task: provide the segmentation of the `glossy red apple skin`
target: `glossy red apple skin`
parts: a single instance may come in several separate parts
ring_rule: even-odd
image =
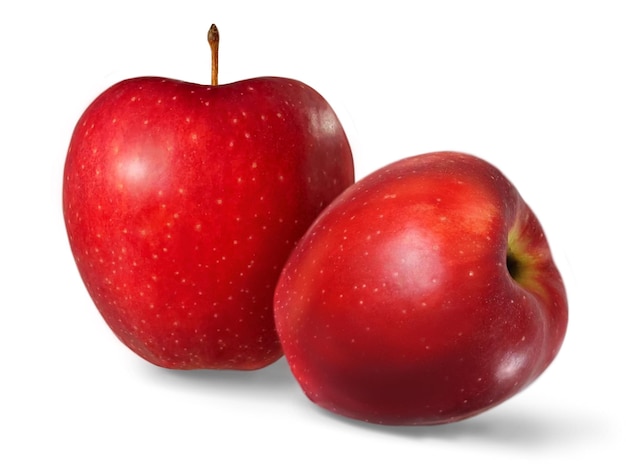
[[[494,166],[474,156],[453,152],[440,152],[403,159],[377,171],[346,190],[319,217],[298,244],[283,271],[275,295],[276,322],[287,360],[304,393],[315,403],[335,413],[360,420],[389,425],[423,425],[453,422],[478,414],[506,400],[534,381],[554,359],[564,339],[568,314],[565,288],[538,220],[509,181]]]
[[[141,77],[120,82],[102,93],[85,111],[73,132],[64,170],[63,211],[71,249],[84,284],[107,324],[124,344],[144,359],[165,368],[260,369],[283,355],[273,321],[272,298],[277,279],[290,250],[321,210],[354,181],[353,161],[347,138],[332,108],[316,91],[300,82],[284,78],[259,78],[218,86],[209,86],[156,77]]]

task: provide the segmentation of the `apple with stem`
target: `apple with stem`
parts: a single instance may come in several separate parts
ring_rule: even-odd
[[[290,251],[320,211],[354,181],[353,161],[347,137],[335,113],[321,95],[301,82],[287,78],[261,77],[218,86],[217,81],[217,58],[219,35],[214,24],[208,33],[213,59],[211,86],[165,78],[140,77],[119,82],[102,93],[87,108],[75,127],[67,153],[63,185],[63,212],[70,246],[83,282],[106,323],[124,344],[149,362],[167,368],[258,369],[271,363],[283,355],[274,324],[272,301],[276,282]]]
[[[566,292],[540,223],[509,180],[492,165],[475,156],[454,152],[438,152],[399,160],[356,182],[323,211],[295,248],[281,275],[275,294],[276,324],[288,364],[307,397],[325,409],[351,418],[388,425],[423,425],[453,422],[481,413],[518,393],[536,379],[553,361],[564,339],[568,315]]]

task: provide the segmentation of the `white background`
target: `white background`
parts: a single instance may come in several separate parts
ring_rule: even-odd
[[[117,468],[445,468],[473,464],[486,468],[565,468],[569,465],[607,469],[625,469],[624,340],[625,317],[624,178],[621,164],[626,156],[626,15],[619,1],[418,1],[348,2],[210,1],[75,1],[2,2],[0,9],[0,375],[0,468]],[[263,75],[289,76],[306,82],[324,95],[340,116],[353,147],[358,178],[399,158],[435,150],[461,150],[481,156],[496,165],[511,179],[542,221],[568,288],[571,320],[562,352],[545,374],[526,391],[490,412],[458,424],[426,428],[377,427],[333,417],[306,400],[282,361],[255,373],[166,371],[144,362],[122,346],[104,324],[81,283],[66,241],[61,210],[62,169],[71,132],[82,111],[103,89],[124,78],[149,74],[207,83],[211,77],[206,31],[214,21],[221,32],[220,83]]]

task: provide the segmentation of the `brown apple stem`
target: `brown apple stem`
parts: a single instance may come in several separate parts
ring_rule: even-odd
[[[211,85],[217,86],[218,82],[218,60],[219,38],[219,33],[217,28],[215,24],[212,24],[208,32],[208,40],[211,50],[212,57],[211,78]]]

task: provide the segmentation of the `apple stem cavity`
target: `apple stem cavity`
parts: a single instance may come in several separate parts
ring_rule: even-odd
[[[211,50],[212,59],[211,66],[211,86],[218,86],[218,60],[219,38],[219,32],[215,24],[212,24],[208,32],[208,40]]]
[[[520,275],[521,267],[520,261],[515,254],[509,251],[506,257],[506,263],[507,269],[512,278],[517,281]]]

